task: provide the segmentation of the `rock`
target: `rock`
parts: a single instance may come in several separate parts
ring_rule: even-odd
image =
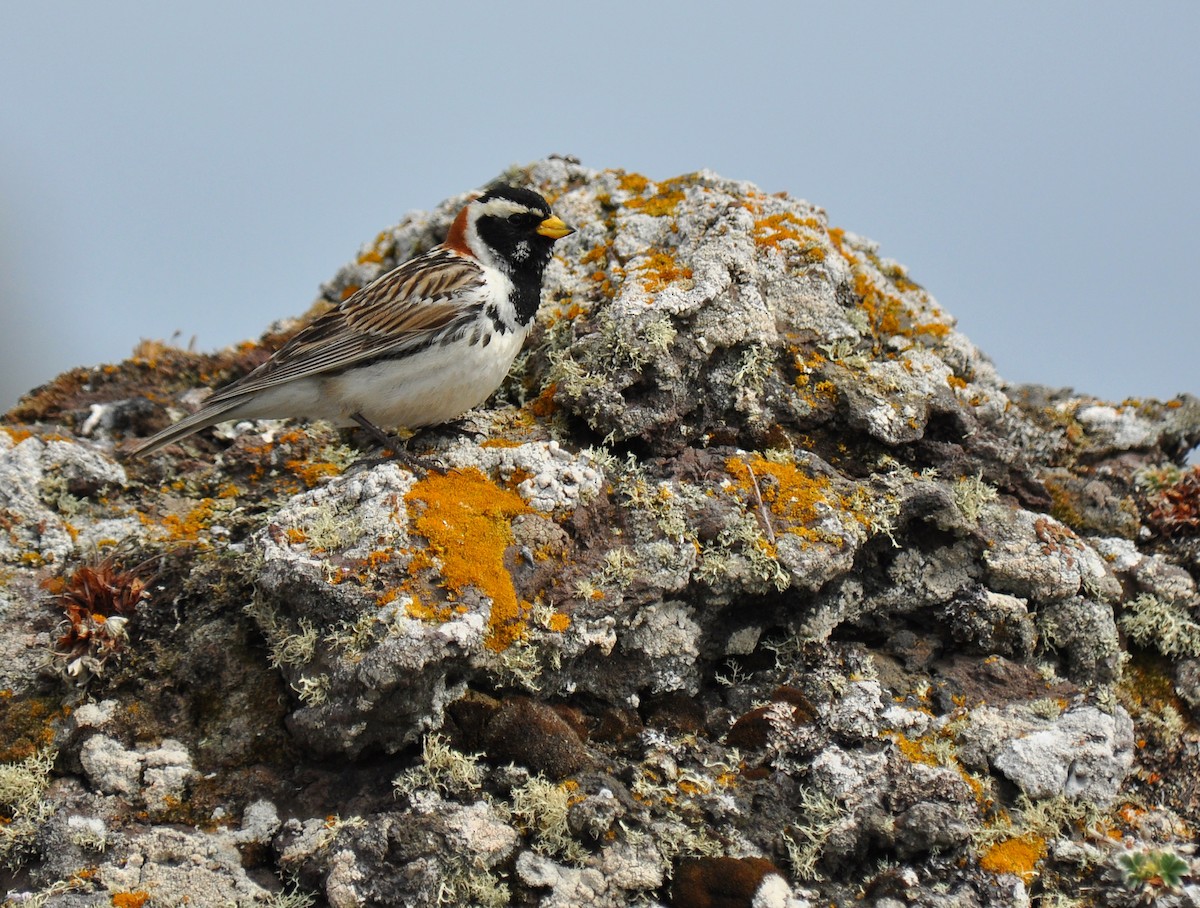
[[[1088,705],[1066,710],[1053,719],[1031,717],[1024,708],[1011,708],[1001,712],[985,709],[975,711],[975,726],[964,734],[968,741],[979,747],[993,766],[1033,800],[1064,796],[1106,806],[1115,799],[1133,764],[1133,722],[1121,706],[1110,715]]]
[[[103,734],[96,734],[87,739],[80,750],[80,758],[86,778],[100,791],[120,795],[132,803],[145,806],[150,810],[163,811],[183,798],[188,780],[194,772],[190,755],[185,747],[177,741],[165,738],[158,747],[128,750],[117,741]]]
[[[399,905],[883,905],[986,906],[1121,895],[1117,855],[1133,849],[1185,849],[1200,799],[1192,723],[1200,702],[1200,481],[1182,459],[1200,440],[1200,400],[1105,402],[1067,391],[1006,384],[930,294],[868,240],[833,226],[818,207],[705,171],[662,182],[553,157],[503,175],[543,192],[577,232],[558,243],[525,354],[495,397],[456,428],[433,428],[408,442],[434,469],[414,471],[394,458],[373,459],[357,434],[268,420],[213,428],[144,461],[120,462],[119,452],[204,395],[197,378],[221,384],[260,365],[301,323],[275,324],[261,340],[207,355],[147,342],[126,364],[69,372],[28,396],[4,419],[0,456],[0,860],[15,869],[12,897],[54,906],[119,903]],[[314,313],[441,238],[465,195],[385,229],[322,288]]]

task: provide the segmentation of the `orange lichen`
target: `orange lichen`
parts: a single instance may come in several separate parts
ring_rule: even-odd
[[[394,240],[388,231],[382,231],[376,237],[371,248],[359,254],[357,260],[359,264],[373,263],[377,264],[382,262],[386,255],[394,249]]]
[[[141,890],[129,892],[117,892],[112,894],[111,899],[114,908],[142,908],[148,901],[150,897],[148,892]]]
[[[854,284],[855,293],[861,300],[860,307],[868,317],[874,335],[878,338],[902,333],[903,321],[909,314],[902,300],[896,295],[879,288],[863,269],[855,273]]]
[[[290,460],[285,463],[286,469],[302,480],[308,488],[312,488],[324,480],[341,474],[341,468],[337,465],[332,463],[319,461],[313,462],[298,460]]]
[[[439,605],[423,602],[414,596],[406,607],[406,614],[416,620],[433,623],[443,623],[451,619],[458,611],[452,606],[444,604]]]
[[[346,285],[341,291],[338,298],[342,301],[348,299],[361,289],[360,285],[352,283]]]
[[[950,325],[942,322],[928,322],[924,323],[915,324],[912,329],[913,334],[922,334],[929,335],[935,338],[945,337],[951,330]]]
[[[377,570],[380,566],[390,563],[393,557],[393,553],[391,550],[384,549],[374,551],[369,553],[364,560],[364,564],[369,570],[373,571]]]
[[[659,217],[672,214],[684,198],[684,193],[680,190],[667,190],[646,198],[634,198],[625,202],[625,206],[654,217]]]
[[[756,245],[766,248],[779,248],[783,241],[794,241],[809,260],[822,261],[826,258],[826,249],[819,243],[824,231],[823,226],[816,218],[801,218],[790,212],[779,212],[757,220],[754,225],[754,237]]]
[[[606,259],[610,247],[608,243],[594,248],[583,254],[580,258],[581,264],[590,264],[602,261]]]
[[[652,253],[645,257],[637,269],[646,290],[652,293],[658,292],[673,283],[691,279],[693,274],[692,269],[686,266],[680,266],[669,253],[659,251]]]
[[[214,500],[210,498],[205,498],[198,501],[194,507],[183,517],[173,514],[169,514],[162,518],[161,524],[167,531],[170,538],[176,541],[194,543],[199,541],[201,535],[209,526],[215,515],[215,507]],[[147,519],[143,516],[143,522]]]
[[[985,850],[980,859],[980,865],[983,869],[995,874],[1014,874],[1028,884],[1035,878],[1037,864],[1045,857],[1047,849],[1045,839],[1035,835],[1027,835],[1009,839],[993,844]]]
[[[61,706],[55,699],[35,697],[14,697],[11,689],[0,690],[0,726],[4,731],[0,741],[0,763],[11,763],[26,759],[52,746],[56,738],[55,724],[70,714],[70,708]]]
[[[847,252],[845,240],[845,230],[837,227],[829,227],[828,234],[831,242],[841,255],[849,259],[850,255]]]
[[[898,749],[910,762],[933,766],[942,765],[927,743],[919,739],[911,739],[899,732],[891,732],[888,736],[892,738]]]
[[[562,301],[565,308],[560,305],[560,313],[559,317],[571,320],[575,319],[586,313],[587,309],[580,304],[567,300]]]
[[[563,633],[568,629],[571,623],[569,616],[563,613],[557,612],[550,617],[546,625],[550,631],[557,633]]]
[[[641,174],[625,174],[619,181],[620,188],[636,195],[623,203],[625,207],[656,217],[672,214],[684,198],[684,191],[680,188],[683,178],[676,178],[655,184]],[[650,197],[641,197],[652,186],[657,190]]]
[[[460,596],[468,587],[474,587],[487,596],[492,602],[487,643],[494,650],[503,650],[524,633],[524,620],[531,605],[519,600],[504,560],[505,552],[513,541],[511,523],[514,518],[532,510],[518,494],[498,486],[476,468],[469,468],[441,474],[431,473],[415,485],[405,498],[410,507],[419,512],[413,521],[413,530],[428,541],[428,552],[436,558],[446,592],[452,597]],[[414,556],[414,564],[420,566],[419,560]]]
[[[530,479],[535,475],[524,468],[513,468],[512,473],[503,478],[505,487],[516,492],[520,485]]]
[[[650,180],[641,174],[633,173],[622,174],[618,182],[619,187],[623,190],[639,194],[645,191],[650,184]]]
[[[733,489],[751,501],[760,499],[770,514],[787,524],[775,528],[810,538],[816,536],[810,526],[820,519],[823,509],[840,502],[826,478],[809,475],[793,464],[770,462],[755,454],[748,462],[738,457],[728,458],[725,463],[726,471],[734,477]]]
[[[557,382],[550,382],[529,405],[529,409],[535,417],[542,419],[552,416],[557,408],[555,397],[558,387]]]

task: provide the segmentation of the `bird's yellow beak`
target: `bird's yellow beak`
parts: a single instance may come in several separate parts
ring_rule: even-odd
[[[570,227],[557,216],[553,215],[541,221],[536,230],[539,235],[553,239],[557,239],[562,238],[574,232],[574,228]]]

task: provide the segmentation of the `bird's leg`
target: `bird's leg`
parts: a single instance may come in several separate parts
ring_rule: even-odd
[[[438,469],[436,465],[412,454],[398,436],[386,432],[369,420],[359,412],[355,412],[349,415],[367,434],[393,454],[395,458],[415,472],[419,471],[426,472]]]

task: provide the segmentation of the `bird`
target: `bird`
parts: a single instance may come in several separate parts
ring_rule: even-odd
[[[574,232],[536,191],[516,186],[497,184],[458,211],[444,242],[375,279],[298,332],[263,364],[235,382],[211,394],[201,409],[150,437],[130,451],[129,457],[141,457],[216,423],[231,420],[274,418],[324,419],[340,427],[358,425],[399,453],[382,427],[413,430],[449,422],[483,403],[502,382],[523,344],[540,302],[543,276],[555,242]]]

